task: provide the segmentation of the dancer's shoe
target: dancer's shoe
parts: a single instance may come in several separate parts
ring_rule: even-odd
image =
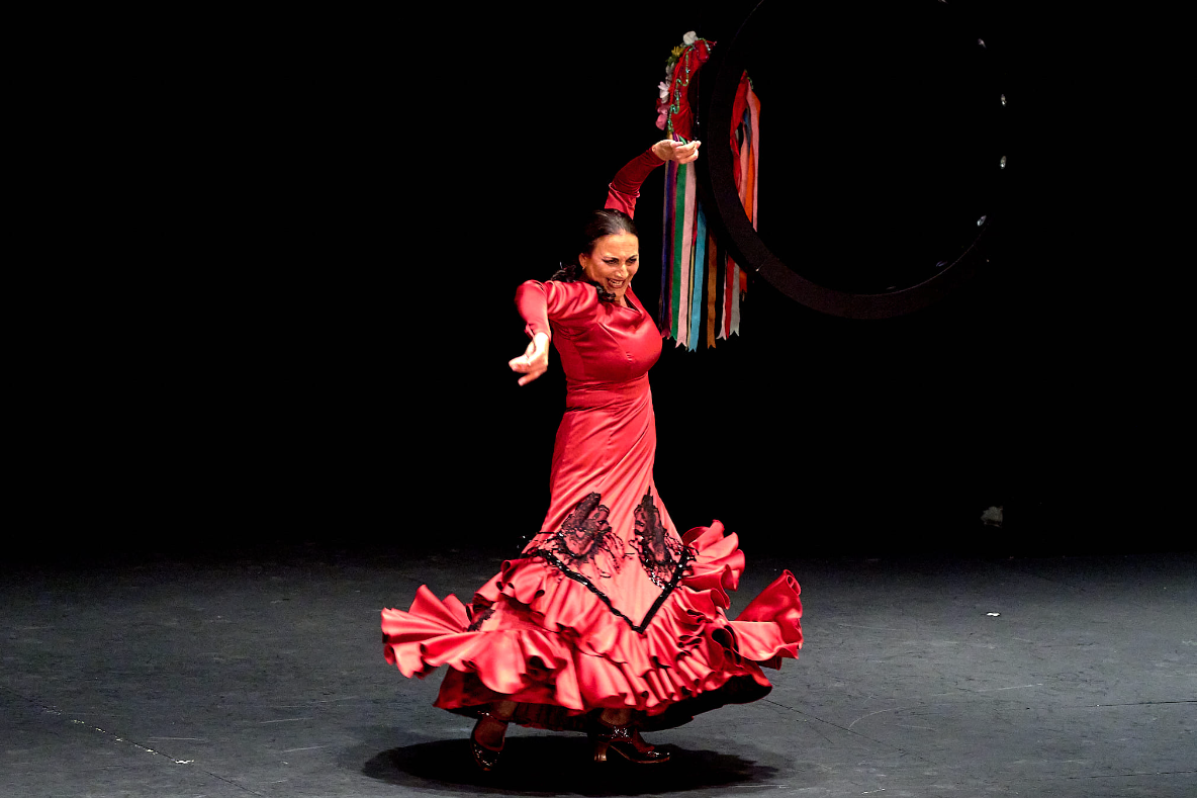
[[[662,763],[669,760],[669,754],[654,747],[643,740],[636,725],[632,723],[611,727],[600,718],[596,719],[595,727],[591,734],[591,738],[594,748],[594,758],[596,763],[608,762],[609,752],[614,752],[631,762],[638,764],[647,764]]]
[[[480,712],[478,720],[470,736],[471,752],[475,765],[484,772],[490,772],[498,765],[503,746],[501,743],[498,748],[493,748],[480,742],[477,737],[478,728],[483,722],[490,721],[503,725],[505,733],[509,721],[498,717],[488,712]]]

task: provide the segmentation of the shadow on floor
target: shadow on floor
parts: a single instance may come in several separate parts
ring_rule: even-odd
[[[663,745],[673,756],[667,764],[635,765],[620,760],[595,766],[586,737],[546,737],[508,738],[500,767],[491,773],[481,773],[473,766],[466,740],[435,741],[382,751],[364,764],[363,771],[367,776],[397,785],[428,788],[444,787],[455,792],[573,794],[588,796],[636,795],[689,792],[740,784],[768,782],[777,770],[736,756],[706,751],[686,751]]]

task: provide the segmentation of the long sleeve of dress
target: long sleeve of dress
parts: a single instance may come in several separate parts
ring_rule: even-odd
[[[609,190],[605,208],[622,211],[633,218],[640,187],[651,171],[665,163],[654,154],[651,148],[622,167],[609,185]]]

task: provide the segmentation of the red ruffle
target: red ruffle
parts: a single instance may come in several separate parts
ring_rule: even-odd
[[[499,574],[478,591],[469,609],[451,594],[442,603],[422,585],[409,611],[382,610],[385,656],[406,676],[422,677],[441,665],[450,666],[436,705],[449,710],[477,706],[503,695],[521,703],[556,705],[576,714],[600,707],[631,707],[655,716],[676,703],[722,688],[731,679],[747,676],[767,691],[769,683],[759,667],[779,667],[782,658],[796,658],[801,644],[799,584],[787,570],[747,606],[734,622],[723,615],[745,565],[736,534],[724,535],[721,523],[693,529],[682,538],[695,554],[687,574],[658,611],[645,632],[636,632],[581,583],[566,578],[538,557],[504,562]],[[472,619],[486,618],[477,631],[468,631]]]

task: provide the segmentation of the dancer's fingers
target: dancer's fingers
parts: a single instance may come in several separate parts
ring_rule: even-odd
[[[685,145],[675,148],[675,158],[678,162],[683,164],[692,162],[698,158],[698,149],[702,142],[697,140]]]
[[[519,386],[523,386],[532,381],[540,377],[547,369],[541,368],[529,372],[519,379],[518,384]]]

